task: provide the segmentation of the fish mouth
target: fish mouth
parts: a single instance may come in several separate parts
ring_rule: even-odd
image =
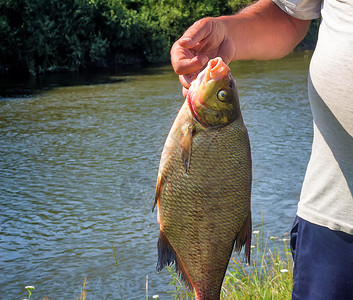
[[[230,68],[226,65],[220,57],[215,57],[217,58],[212,59],[208,62],[207,67],[201,72],[199,74],[195,80],[191,83],[191,85],[190,89],[196,92],[199,87],[203,84],[205,85],[211,81],[217,81],[230,75]]]
[[[206,73],[204,79],[205,83],[211,80],[215,80],[220,79],[225,77],[229,74],[230,70],[230,69],[223,61],[220,57],[216,57],[208,62],[208,65],[206,69]]]

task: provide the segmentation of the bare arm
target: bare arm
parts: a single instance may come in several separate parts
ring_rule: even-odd
[[[270,0],[262,0],[247,8],[242,11],[237,15],[225,17],[220,17],[220,20],[226,24],[225,26],[228,30],[227,34],[234,41],[235,49],[232,60],[249,59],[267,60],[280,58],[288,54],[304,37],[310,24],[310,20],[303,20],[297,19],[285,13],[274,3]]]
[[[200,70],[207,62],[210,59],[220,55],[227,64],[233,60],[240,60],[251,59],[264,60],[280,58],[288,54],[304,37],[310,24],[310,20],[300,20],[290,16],[284,12],[271,0],[259,0],[259,1],[243,10],[239,13],[234,15],[215,18],[206,18],[198,21],[187,30],[184,34],[173,46],[171,50],[171,59],[175,72],[180,75],[180,80],[183,86],[187,88]]]

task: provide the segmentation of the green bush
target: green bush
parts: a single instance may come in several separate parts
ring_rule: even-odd
[[[35,75],[51,71],[75,71],[92,66],[117,66],[129,64],[146,64],[167,62],[169,58],[169,50],[174,41],[191,25],[197,20],[204,17],[231,14],[252,2],[252,0],[201,0],[195,1],[187,0],[17,0],[0,0],[0,73],[10,69],[24,69]],[[314,26],[310,37],[309,42],[316,35]]]
[[[310,26],[306,35],[302,42],[299,44],[297,48],[302,50],[307,49],[313,49],[315,48],[318,36],[318,32],[321,20],[322,19],[315,19],[317,20],[313,20],[310,24]]]

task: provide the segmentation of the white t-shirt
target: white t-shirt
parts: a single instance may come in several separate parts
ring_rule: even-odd
[[[311,156],[306,173],[298,206],[298,216],[312,223],[348,233],[353,235],[353,198],[352,194],[353,188],[353,0],[272,0],[285,12],[299,19],[313,19],[322,16],[319,32],[318,42],[310,64],[308,86],[309,98],[313,116],[314,136]]]

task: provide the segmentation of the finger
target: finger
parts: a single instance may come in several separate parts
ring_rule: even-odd
[[[186,97],[188,93],[188,89],[187,89],[184,87],[183,86],[182,93],[183,95],[186,99]]]
[[[184,34],[180,39],[179,41],[180,45],[181,46],[185,48],[190,49],[194,47],[200,42],[208,36],[209,36],[212,31],[212,18],[205,18],[195,22]]]
[[[193,80],[194,81],[196,79],[197,75],[198,74],[194,73],[192,74],[184,75],[180,75],[179,78],[179,80],[183,87],[187,89],[189,88]]]
[[[186,49],[182,47],[176,42],[173,46],[171,50],[171,62],[174,69],[177,74],[182,75],[193,73],[197,71],[203,67],[208,61],[208,57],[205,55],[198,55],[194,52],[192,50]]]
[[[205,55],[199,55],[191,59],[184,59],[180,61],[179,62],[178,68],[176,71],[177,74],[182,75],[186,75],[191,74],[197,72],[203,68],[208,61],[208,57]]]
[[[179,75],[179,80],[181,84],[183,87],[184,88],[188,89],[190,87],[191,83],[187,80],[186,79],[184,75]]]

